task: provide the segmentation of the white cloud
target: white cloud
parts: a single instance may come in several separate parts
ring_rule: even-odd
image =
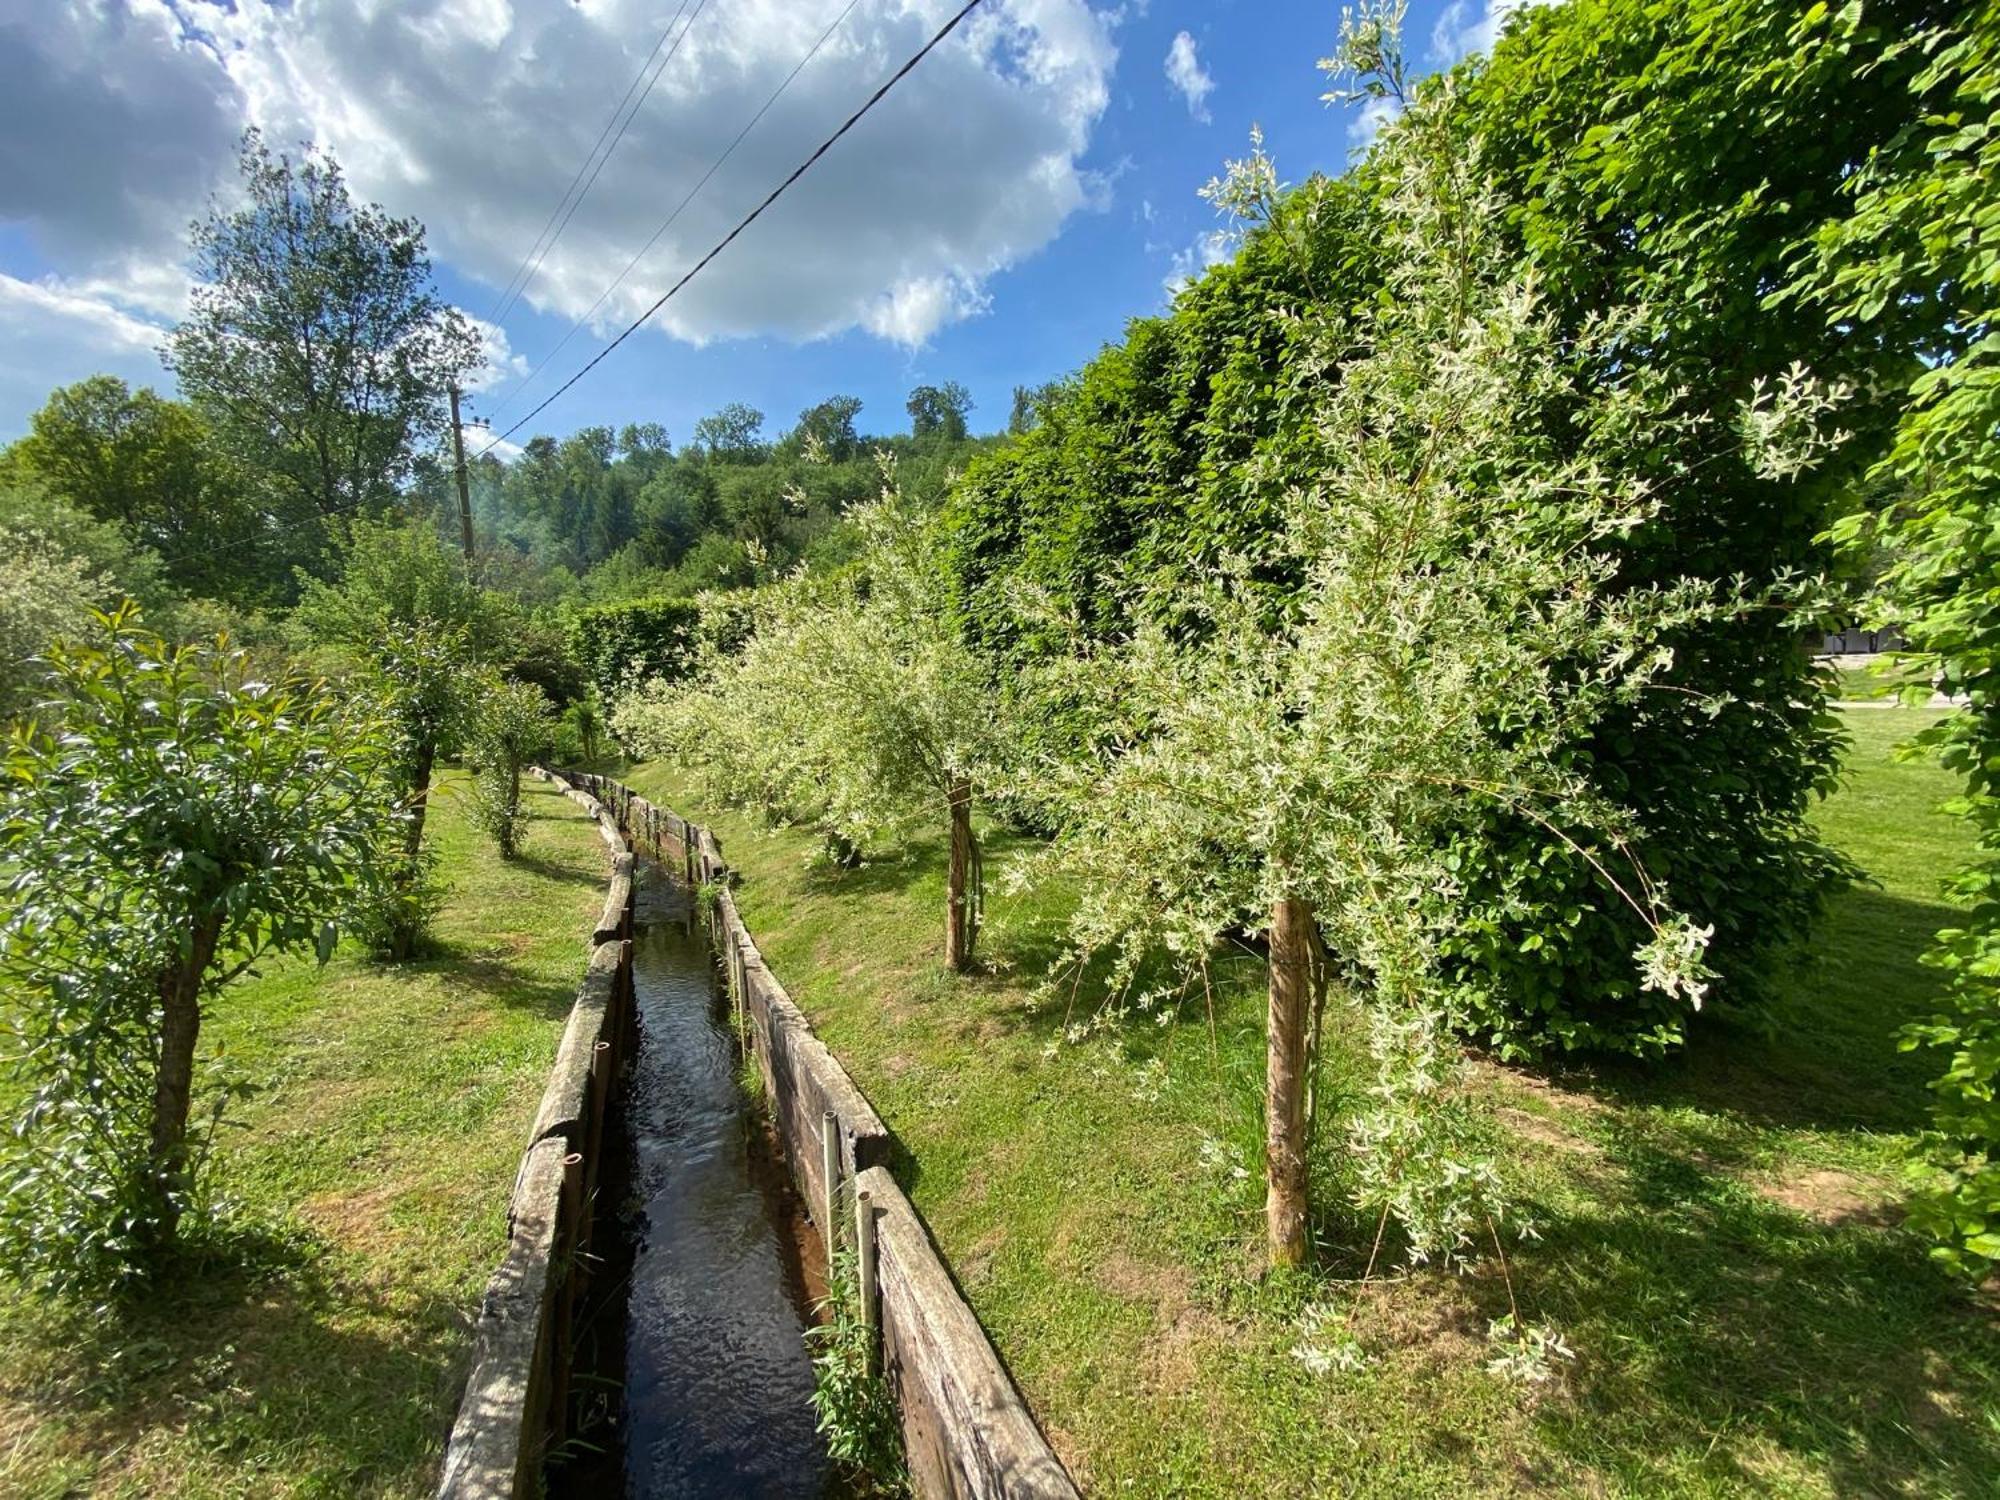
[[[0,0],[0,220],[28,224],[45,255],[76,275],[164,248],[173,262],[187,223],[226,168],[232,143],[241,128],[243,102],[226,70],[163,0],[102,0],[54,5],[44,0]]]
[[[911,349],[921,345],[938,328],[985,312],[990,301],[974,282],[950,276],[936,276],[900,282],[869,305],[861,318],[862,326],[878,336]]]
[[[494,289],[472,312],[487,315],[658,37],[667,10],[655,0],[399,0],[236,0],[0,1],[0,221],[16,222],[71,281],[127,307],[170,316],[186,292],[178,277],[187,221],[233,176],[233,140],[251,122],[281,147],[309,138],[335,152],[358,195],[425,222],[434,254]],[[1107,22],[1082,0],[990,0],[655,320],[664,331],[689,341],[768,334],[806,341],[857,327],[908,346],[986,308],[985,281],[1048,244],[1071,214],[1107,200],[1109,179],[1083,165],[1117,57]],[[845,0],[711,0],[693,21],[588,198],[526,292],[529,306],[567,319],[581,316],[843,9]],[[858,7],[596,317],[600,328],[623,325],[724,234],[942,24],[954,0],[883,0]],[[13,337],[0,334],[0,361],[16,361]]]
[[[1170,271],[1162,284],[1170,301],[1203,271],[1232,259],[1235,247],[1234,240],[1228,231],[1217,229],[1200,234],[1190,245],[1173,253]]]
[[[1080,160],[1107,99],[1114,51],[1104,26],[1080,0],[1005,0],[964,26],[659,316],[660,327],[690,341],[765,333],[807,340],[858,326],[909,345],[982,308],[982,281],[1043,246],[1093,194]],[[605,112],[658,39],[659,9],[648,0],[607,0],[594,6],[382,5],[365,0],[326,0],[308,10],[258,2],[216,25],[230,70],[255,116],[277,135],[310,136],[334,148],[360,191],[425,220],[440,254],[498,288],[507,281],[602,127]],[[695,18],[582,208],[527,290],[530,305],[567,317],[581,316],[842,9],[837,0],[735,0]],[[901,0],[858,8],[597,317],[604,327],[631,319],[775,185],[943,21],[947,0]]]
[[[171,386],[156,352],[166,329],[133,316],[98,293],[53,279],[30,281],[0,274],[0,351],[0,442],[26,431],[28,415],[43,404],[51,389],[100,373],[114,374],[133,385]]]
[[[1437,61],[1449,64],[1473,52],[1490,53],[1511,15],[1536,5],[1554,3],[1554,0],[1483,0],[1476,8],[1471,0],[1453,0],[1438,17],[1431,34],[1431,47]]]
[[[1175,35],[1165,62],[1165,74],[1172,87],[1181,94],[1191,114],[1198,120],[1207,122],[1210,117],[1205,104],[1206,97],[1214,88],[1214,80],[1199,61],[1195,39],[1184,29]]]
[[[519,459],[525,451],[525,447],[483,429],[476,431],[468,431],[466,439],[468,458],[490,456],[502,463],[511,464]]]
[[[461,312],[480,341],[481,362],[465,381],[463,389],[471,393],[485,392],[525,377],[531,369],[525,356],[512,351],[508,337],[504,329],[461,308]]]
[[[1357,149],[1364,149],[1371,145],[1383,127],[1399,115],[1401,107],[1393,97],[1382,96],[1366,99],[1348,124],[1348,136]]]

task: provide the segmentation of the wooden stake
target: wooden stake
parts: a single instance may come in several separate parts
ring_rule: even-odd
[[[858,1269],[858,1292],[864,1329],[866,1334],[865,1351],[866,1371],[872,1377],[880,1368],[879,1296],[877,1284],[877,1248],[872,1196],[868,1191],[859,1191],[856,1198],[856,1230]]]
[[[1269,933],[1266,1103],[1267,1245],[1272,1266],[1303,1265],[1308,1252],[1308,1196],[1305,1116],[1308,1020],[1313,1008],[1312,989],[1319,976],[1315,914],[1310,902],[1283,898],[1274,904]]]
[[[971,959],[971,897],[969,885],[973,862],[972,791],[970,780],[958,778],[951,783],[948,795],[950,833],[947,878],[947,913],[945,959],[947,967],[955,971],[968,969]]]
[[[823,1115],[821,1136],[822,1186],[821,1223],[827,1259],[830,1269],[837,1245],[837,1226],[836,1209],[841,1158],[839,1143],[839,1122],[835,1111],[827,1110]]]

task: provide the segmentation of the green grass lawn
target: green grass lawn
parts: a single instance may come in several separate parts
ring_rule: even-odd
[[[1902,1157],[1924,1114],[1928,1060],[1898,1053],[1894,1035],[1935,993],[1916,956],[1948,914],[1935,889],[1961,849],[1961,830],[1932,810],[1951,788],[1934,768],[1893,763],[1890,749],[1923,720],[1918,710],[1854,712],[1852,784],[1822,810],[1826,829],[1877,882],[1838,898],[1813,949],[1790,966],[1761,1022],[1717,1022],[1671,1064],[1534,1071],[1478,1064],[1488,1132],[1540,1239],[1511,1252],[1524,1314],[1558,1327],[1578,1352],[1557,1383],[1530,1389],[1487,1371],[1486,1324],[1507,1310],[1507,1290],[1493,1266],[1463,1278],[1424,1271],[1359,1284],[1371,1228],[1339,1209],[1337,1153],[1323,1161],[1322,1263],[1310,1279],[1259,1281],[1262,965],[1248,956],[1223,964],[1212,1033],[1198,1007],[1179,1023],[1053,1048],[1063,1015],[1025,1002],[1054,945],[1061,895],[1004,896],[999,879],[1025,847],[997,836],[988,847],[990,973],[958,980],[940,971],[943,849],[928,828],[851,873],[813,865],[805,831],[769,832],[701,800],[671,768],[642,766],[628,777],[643,792],[713,825],[743,877],[740,903],[766,954],[899,1137],[901,1174],[1045,1428],[1087,1490],[1104,1495],[1700,1495],[1993,1494],[2000,1469],[2000,1325],[1991,1306],[1952,1286],[1895,1225]],[[1369,1356],[1364,1369],[1315,1375],[1294,1353],[1310,1308],[1348,1316]],[[1332,1044],[1321,1094],[1336,1103],[1361,1077],[1350,1037]]]
[[[507,866],[467,825],[461,779],[434,802],[433,828],[451,890],[434,955],[400,968],[379,967],[343,950],[325,969],[286,959],[228,990],[203,1034],[265,1091],[239,1108],[218,1158],[217,1187],[235,1201],[232,1259],[165,1288],[130,1315],[94,1317],[0,1294],[0,1495],[413,1496],[430,1494],[468,1352],[471,1318],[504,1244],[506,1199],[601,907],[607,863],[596,830],[552,790],[526,782],[532,834],[523,858]]]
[[[1923,680],[1922,673],[1908,663],[1885,660],[1879,663],[1835,667],[1832,696],[1843,701],[1887,699],[1908,687],[1919,685]]]

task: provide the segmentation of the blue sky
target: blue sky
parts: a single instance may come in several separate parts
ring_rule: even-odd
[[[610,304],[526,387],[514,392],[847,3],[843,0],[424,0],[381,9],[357,0],[219,7],[204,0],[118,0],[103,7],[1,0],[0,276],[0,438],[18,433],[49,386],[98,370],[165,385],[151,348],[186,294],[178,247],[186,220],[229,181],[229,142],[251,121],[282,142],[313,138],[336,150],[357,192],[426,221],[444,295],[483,319],[655,41],[685,36],[527,294],[498,321],[485,387],[468,404],[505,426],[531,409],[806,154],[951,9],[946,0],[863,0]],[[1012,389],[1072,371],[1135,317],[1164,309],[1170,277],[1200,263],[1219,224],[1196,191],[1260,124],[1285,179],[1344,168],[1358,142],[1354,109],[1325,105],[1315,60],[1333,48],[1340,7],[1322,2],[989,0],[990,17],[934,56],[675,304],[515,437],[651,419],[679,439],[723,401],[743,400],[768,413],[773,435],[805,407],[837,391],[862,398],[864,431],[901,431],[910,386],[958,379],[973,391],[977,429],[1004,424]],[[1412,61],[1428,67],[1485,40],[1506,0],[1413,3],[1406,29]]]

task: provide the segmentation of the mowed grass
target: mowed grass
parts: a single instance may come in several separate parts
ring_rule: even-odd
[[[204,1045],[264,1091],[234,1109],[219,1152],[214,1184],[235,1205],[219,1263],[176,1279],[128,1313],[94,1316],[0,1291],[0,1495],[415,1496],[432,1493],[482,1291],[505,1243],[505,1203],[582,966],[607,877],[603,846],[591,824],[540,782],[523,785],[533,820],[525,857],[506,865],[466,823],[462,778],[451,778],[433,804],[432,829],[451,890],[435,953],[403,967],[381,967],[343,949],[327,967],[283,959],[227,991],[204,1029]]]
[[[739,901],[768,958],[899,1137],[902,1176],[1041,1422],[1087,1491],[1105,1495],[1991,1495],[2000,1490],[2000,1329],[1993,1306],[1947,1281],[1896,1223],[1905,1149],[1923,1120],[1932,1059],[1898,1053],[1896,1029],[1934,1003],[1934,981],[1916,957],[1950,913],[1935,892],[1962,849],[1961,830],[1933,810],[1951,784],[1932,767],[1894,763],[1891,748],[1924,721],[1918,710],[1854,712],[1851,785],[1822,809],[1825,828],[1878,882],[1838,898],[1814,947],[1789,966],[1762,1018],[1717,1022],[1670,1064],[1534,1070],[1475,1064],[1488,1139],[1539,1239],[1509,1249],[1523,1315],[1558,1328],[1578,1353],[1553,1384],[1530,1388],[1488,1370],[1487,1326],[1509,1303],[1494,1263],[1466,1276],[1399,1271],[1360,1285],[1373,1227],[1341,1209],[1338,1130],[1326,1132],[1320,1265],[1305,1279],[1260,1279],[1259,1091],[1262,1072],[1262,967],[1251,955],[1222,964],[1212,1027],[1198,1000],[1169,1027],[1144,1026],[1058,1048],[1066,1006],[1027,1003],[1055,948],[1062,894],[1004,895],[1004,868],[1032,851],[999,835],[988,846],[990,973],[958,980],[941,972],[942,848],[929,828],[846,874],[812,864],[804,830],[769,831],[704,799],[671,767],[629,771],[638,789],[713,826],[742,877]],[[1315,1306],[1349,1323],[1369,1355],[1364,1369],[1315,1375],[1293,1352],[1315,1337],[1301,1315]],[[1318,1086],[1332,1111],[1364,1081],[1347,1019]]]

